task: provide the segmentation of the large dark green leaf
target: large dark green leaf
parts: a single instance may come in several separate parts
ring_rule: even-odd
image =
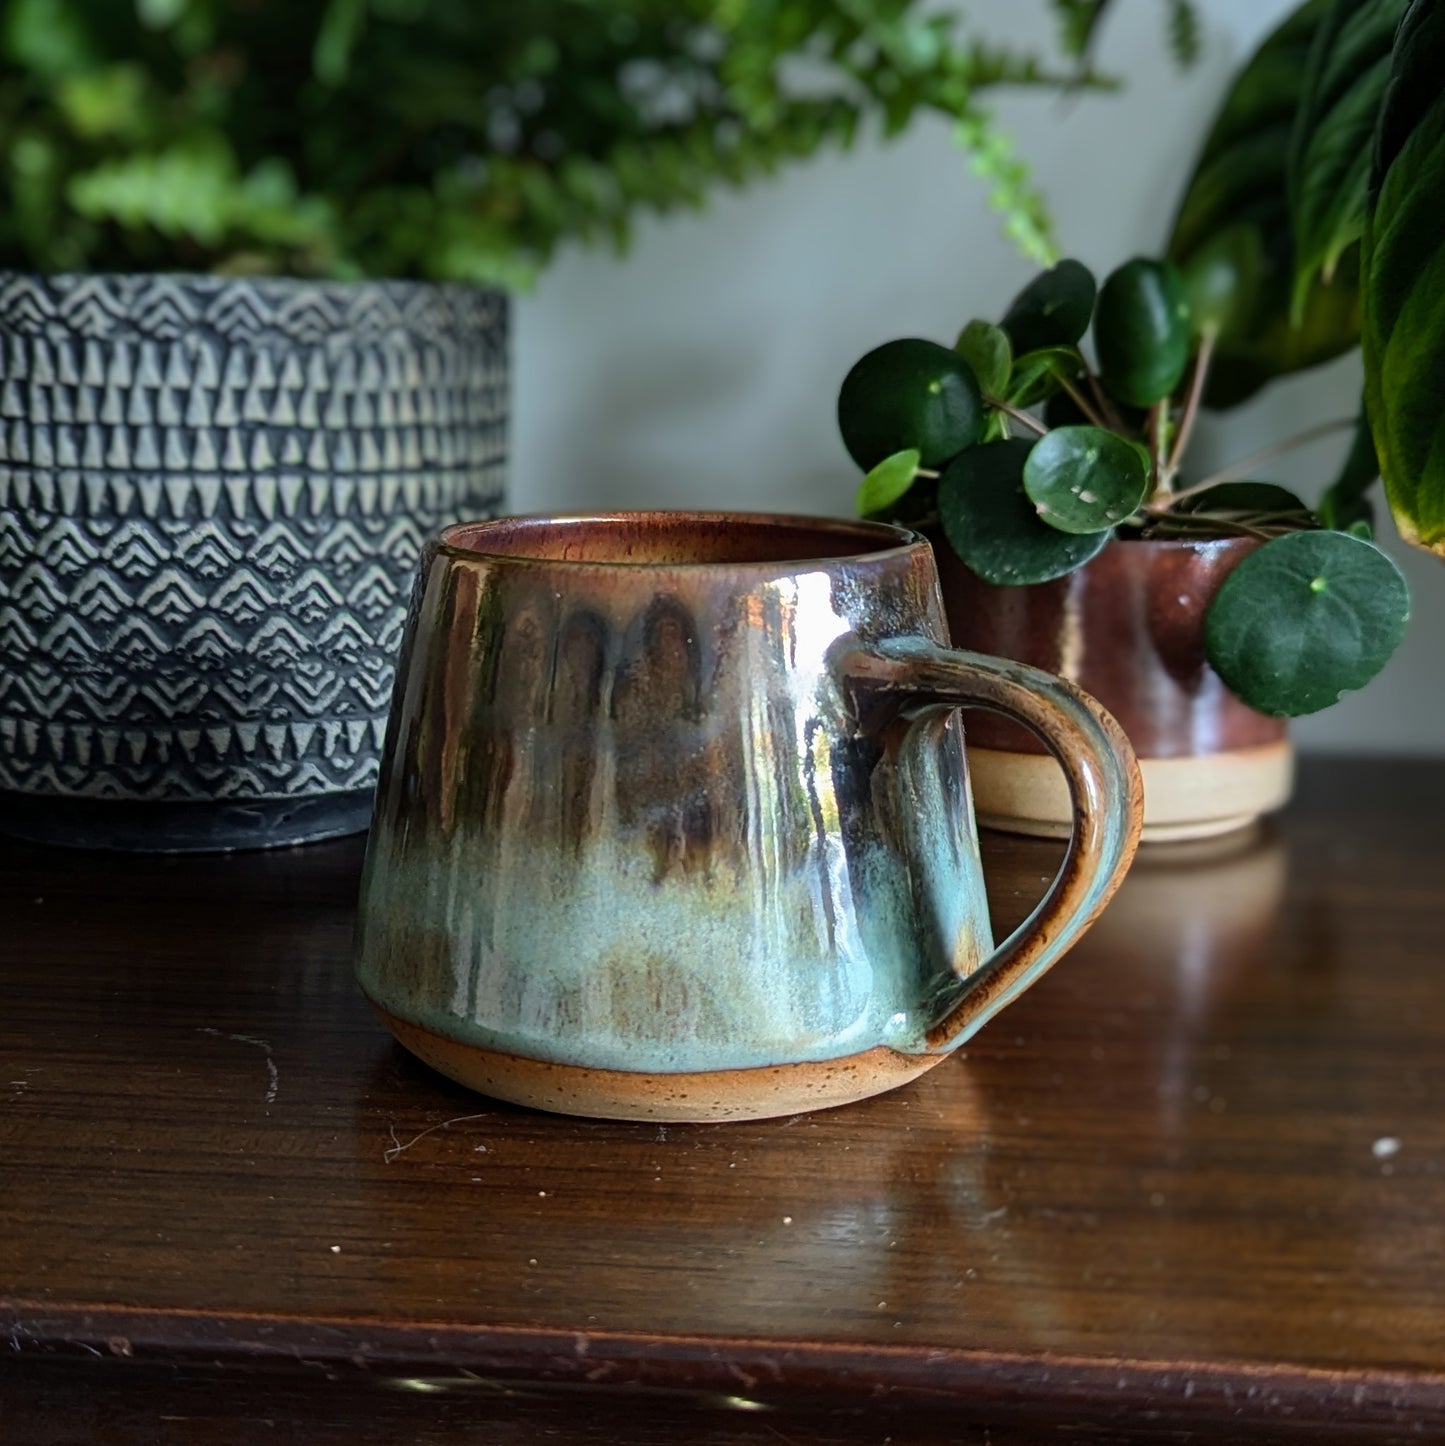
[[[1135,407],[1148,407],[1170,394],[1183,377],[1190,355],[1192,334],[1190,306],[1183,278],[1172,263],[1137,257],[1116,269],[1107,279],[1098,297],[1093,334],[1102,381],[1113,397]]]
[[[1232,692],[1258,711],[1274,716],[1297,716],[1318,711],[1370,681],[1390,658],[1403,636],[1409,613],[1408,588],[1397,566],[1373,544],[1339,532],[1324,530],[1289,533],[1264,544],[1238,564],[1220,589],[1206,616],[1206,650],[1211,664]]]
[[[837,410],[840,433],[851,456],[859,466],[868,470],[898,451],[916,447],[924,467],[936,467],[980,439],[984,424],[983,405],[974,371],[958,353],[927,340],[906,338],[885,343],[862,356],[847,373],[839,392]]]
[[[1009,338],[1015,355],[1052,347],[1068,347],[1076,345],[1088,329],[1095,301],[1096,285],[1092,273],[1079,261],[1064,259],[1052,268],[1041,273],[1015,297],[1000,324]]]
[[[1196,335],[1237,336],[1241,327],[1247,326],[1256,306],[1258,287],[1265,270],[1262,238],[1257,228],[1245,222],[1227,227],[1193,254],[1183,275],[1190,307],[1191,321]]]
[[[1400,532],[1407,541],[1445,555],[1445,245],[1440,213],[1445,192],[1445,93],[1440,89],[1441,58],[1445,53],[1445,5],[1439,0],[1413,0],[1400,29],[1380,125],[1371,206],[1364,241],[1366,283],[1364,349],[1367,410],[1390,505]]]
[[[1304,89],[1296,116],[1287,179],[1295,246],[1294,315],[1301,315],[1316,275],[1329,283],[1342,252],[1363,234],[1374,134],[1389,71],[1392,41],[1409,0],[1334,0],[1318,29],[1311,50]]]
[[[949,542],[963,562],[985,581],[1005,585],[1023,585],[1047,581],[1065,575],[1097,554],[1111,537],[1110,531],[1076,536],[1055,529],[1042,522],[1024,490],[1022,472],[1034,444],[1021,438],[973,446],[953,460],[940,478],[938,499],[940,519]]]
[[[1217,308],[1223,317],[1206,399],[1211,406],[1232,406],[1276,377],[1315,365],[1351,349],[1359,339],[1358,254],[1351,246],[1340,259],[1331,285],[1314,282],[1306,297],[1299,326],[1290,326],[1294,246],[1286,196],[1286,166],[1296,109],[1303,91],[1311,44],[1332,0],[1309,0],[1270,35],[1236,79],[1207,138],[1178,214],[1167,252],[1189,279],[1196,260],[1218,262],[1219,238],[1237,227],[1254,234],[1253,239],[1236,234],[1234,246],[1225,248],[1236,260],[1241,291],[1250,297],[1247,305]]]
[[[1176,218],[1169,254],[1177,261],[1188,258],[1235,220],[1272,221],[1284,217],[1284,198],[1279,191],[1296,110],[1302,94],[1311,44],[1332,0],[1308,0],[1269,35],[1238,75],[1223,101],[1201,151]]]
[[[1258,481],[1245,480],[1217,484],[1178,502],[1173,510],[1188,514],[1206,513],[1248,515],[1292,513],[1307,514],[1309,510],[1304,502],[1292,492],[1276,484]]]

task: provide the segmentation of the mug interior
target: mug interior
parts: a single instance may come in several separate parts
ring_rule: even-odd
[[[767,514],[649,511],[578,516],[519,517],[456,525],[442,533],[442,545],[459,554],[559,563],[648,566],[732,565],[797,563],[879,556],[919,544],[918,535],[893,525],[850,520]]]

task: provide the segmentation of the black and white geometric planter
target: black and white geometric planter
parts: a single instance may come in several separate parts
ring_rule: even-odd
[[[456,520],[495,515],[502,503],[509,385],[506,296],[473,288],[402,282],[335,283],[149,275],[39,277],[0,272],[0,830],[53,843],[154,850],[226,849],[291,843],[361,830],[368,823],[397,650],[418,553],[427,537]]]

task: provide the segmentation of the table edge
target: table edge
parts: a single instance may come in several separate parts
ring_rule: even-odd
[[[603,1388],[640,1387],[717,1393],[779,1402],[787,1398],[967,1406],[1058,1418],[1144,1408],[1161,1423],[1314,1426],[1326,1434],[1374,1425],[1445,1428],[1445,1373],[1400,1369],[1315,1367],[1242,1361],[1207,1362],[973,1350],[945,1347],[503,1326],[468,1326],[420,1320],[397,1321],[351,1316],[303,1318],[251,1312],[149,1311],[100,1303],[87,1305],[0,1299],[0,1339],[16,1358],[65,1355],[205,1365],[221,1374],[257,1369],[339,1368],[374,1377],[421,1378],[452,1375]]]

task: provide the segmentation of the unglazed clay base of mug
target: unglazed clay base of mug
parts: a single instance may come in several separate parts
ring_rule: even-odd
[[[1292,743],[1282,742],[1191,757],[1139,760],[1144,784],[1145,818],[1141,842],[1159,843],[1206,838],[1231,832],[1286,804],[1293,790],[1294,754]],[[1068,838],[1071,814],[1068,794],[1059,766],[1048,756],[969,747],[967,753],[978,824],[1007,832],[1037,837]]]
[[[458,1042],[372,1006],[400,1043],[425,1063],[454,1080],[487,1096],[542,1110],[577,1116],[643,1121],[712,1122],[773,1118],[848,1104],[906,1084],[941,1062],[948,1055],[907,1055],[882,1047],[828,1061],[741,1069],[680,1073],[633,1073],[545,1062]]]

